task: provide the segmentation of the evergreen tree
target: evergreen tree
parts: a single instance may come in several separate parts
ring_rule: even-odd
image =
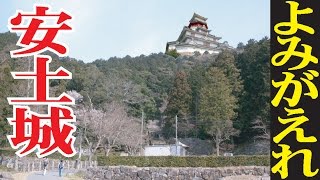
[[[12,77],[10,73],[11,69],[6,65],[2,64],[0,68],[0,78],[1,82],[0,89],[0,144],[1,146],[6,145],[7,140],[6,135],[11,134],[11,127],[7,121],[7,118],[12,117],[12,107],[8,105],[7,98],[8,96],[12,96],[13,92],[13,88],[14,82]]]
[[[270,106],[269,104],[270,100],[270,63],[269,65],[270,57],[270,39],[265,38],[257,42],[258,41],[253,40],[249,40],[247,45],[244,48],[243,53],[239,54],[237,58],[237,65],[241,71],[241,77],[244,82],[244,91],[240,99],[239,117],[235,123],[235,127],[241,130],[240,139],[244,141],[251,139],[258,133],[252,126],[255,121],[260,120],[269,127],[270,119],[270,112],[269,114]]]
[[[190,72],[189,81],[191,87],[192,93],[191,113],[195,120],[198,120],[199,116],[199,110],[200,94],[200,90],[203,85],[204,80],[205,76],[206,68],[202,65],[195,65],[191,70]]]
[[[229,138],[238,133],[233,127],[232,119],[236,116],[235,110],[237,107],[236,97],[232,93],[232,88],[228,78],[224,75],[223,71],[215,67],[210,67],[208,71],[205,76],[205,83],[200,92],[200,114],[201,120],[206,132],[211,135],[212,138],[215,143],[216,150],[216,154],[219,155],[220,145],[223,141],[229,140]]]
[[[224,51],[222,52],[221,52],[212,64],[211,66],[216,67],[223,71],[223,72],[228,79],[230,83],[230,85],[232,89],[232,94],[236,96],[237,97],[242,93],[243,89],[242,81],[240,75],[240,71],[236,65],[235,55],[232,52],[228,51]]]
[[[168,103],[167,107],[165,111],[167,115],[167,117],[165,127],[164,131],[166,137],[169,137],[173,135],[173,129],[172,129],[174,122],[174,117],[177,115],[179,119],[179,134],[183,133],[186,135],[188,132],[189,128],[188,115],[190,115],[191,93],[191,89],[187,80],[187,75],[184,71],[180,71],[176,73],[173,86],[169,95],[168,99]]]
[[[174,84],[169,95],[167,110],[166,108],[167,115],[172,116],[178,115],[178,117],[185,119],[186,119],[190,112],[191,93],[191,89],[189,84],[187,80],[187,75],[184,71],[180,71],[176,73],[174,81]]]
[[[198,130],[201,131],[201,137],[208,138],[208,126],[201,126],[200,119],[208,121],[201,112],[200,103],[204,103],[204,89],[209,88],[207,68],[216,70],[219,76],[224,76],[223,84],[231,89],[231,97],[239,101],[239,109],[235,113],[239,114],[233,126],[242,131],[240,140],[249,140],[254,136],[258,136],[259,132],[254,128],[256,120],[263,120],[264,124],[269,125],[269,105],[270,99],[269,95],[270,89],[269,85],[270,69],[269,65],[270,55],[270,40],[266,38],[260,41],[251,40],[245,45],[240,44],[236,55],[232,52],[223,52],[218,55],[192,56],[180,56],[176,58],[162,53],[133,57],[127,56],[122,58],[112,57],[107,60],[100,59],[90,63],[86,63],[68,57],[60,58],[53,53],[49,54],[53,59],[50,65],[50,70],[55,70],[61,66],[72,72],[73,80],[50,80],[50,96],[57,96],[68,90],[75,90],[82,94],[84,104],[89,103],[88,95],[94,106],[98,107],[111,102],[125,103],[128,115],[137,117],[141,117],[141,110],[145,111],[145,120],[156,119],[161,119],[167,115],[167,123],[163,129],[173,131],[174,116],[178,114],[178,130],[179,136],[184,134],[189,137]],[[0,78],[1,82],[0,89],[0,116],[2,120],[0,124],[1,143],[6,141],[5,135],[11,133],[11,127],[5,119],[12,116],[12,108],[7,101],[7,97],[20,97],[32,94],[33,90],[32,80],[29,89],[27,80],[13,80],[10,71],[28,71],[28,63],[23,59],[11,59],[9,51],[15,48],[18,36],[12,33],[0,33]],[[211,87],[211,92],[223,91],[219,84],[218,88]],[[174,53],[173,56],[180,55]],[[213,77],[218,76],[213,73]],[[178,68],[180,72],[176,73]]]

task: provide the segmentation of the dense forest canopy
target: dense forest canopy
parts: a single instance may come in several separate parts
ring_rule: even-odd
[[[163,137],[169,138],[174,137],[173,126],[173,119],[177,114],[180,121],[179,137],[194,137],[206,139],[216,139],[212,130],[217,126],[231,129],[238,133],[230,134],[237,143],[250,140],[254,137],[261,138],[268,138],[264,134],[269,132],[269,113],[270,89],[269,84],[270,68],[269,64],[270,54],[270,41],[267,37],[259,41],[249,40],[247,44],[241,44],[232,52],[223,52],[218,55],[205,54],[187,57],[177,55],[173,56],[162,53],[133,57],[127,56],[122,58],[114,57],[107,59],[100,59],[87,63],[68,57],[60,58],[51,53],[47,53],[53,58],[50,69],[55,70],[61,65],[73,73],[73,80],[50,80],[50,94],[55,97],[66,91],[75,91],[82,96],[81,106],[89,112],[90,108],[103,111],[107,106],[118,107],[126,112],[128,117],[139,118],[143,112],[145,120],[159,120],[162,130]],[[6,143],[5,135],[11,133],[6,118],[12,116],[12,107],[8,105],[6,97],[33,95],[32,82],[25,80],[14,80],[11,76],[10,71],[25,71],[32,70],[33,62],[26,59],[11,59],[9,51],[15,48],[18,37],[11,33],[1,33],[0,38],[0,113],[1,119],[0,123],[1,143]],[[229,123],[226,127],[221,122]],[[208,124],[213,127],[208,128]],[[106,144],[110,145],[110,140]]]

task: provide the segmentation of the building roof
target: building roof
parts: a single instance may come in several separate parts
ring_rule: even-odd
[[[177,41],[181,40],[184,35],[185,37],[185,31],[188,31],[196,34],[200,34],[205,36],[213,38],[215,40],[220,40],[221,38],[222,37],[218,37],[213,35],[209,33],[210,31],[209,29],[208,34],[206,33],[193,30],[186,26],[185,25],[182,31],[179,36]]]
[[[201,26],[197,26],[199,27],[196,27],[196,31],[200,32],[199,31],[199,29],[200,29],[205,32],[209,32],[208,33],[212,30],[210,30]]]
[[[206,18],[196,13],[194,13],[193,16],[189,22],[191,23],[192,22],[196,22],[194,21],[199,20],[205,23],[207,22],[205,21],[209,18]]]
[[[178,144],[179,145],[186,148],[189,148],[189,146],[185,144],[184,144],[179,141]]]
[[[189,47],[198,48],[206,50],[216,50],[220,48],[219,44],[217,47],[213,47],[199,44],[195,44],[183,43],[178,43],[180,44],[175,44],[176,47]]]
[[[176,144],[157,144],[155,145],[149,145],[144,147],[165,147],[176,146]],[[189,146],[180,142],[179,140],[178,142],[178,146],[181,146],[185,148],[188,148]]]
[[[168,45],[180,43],[177,41],[170,41],[172,42],[167,42]]]

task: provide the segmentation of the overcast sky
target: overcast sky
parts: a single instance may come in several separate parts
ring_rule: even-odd
[[[1,0],[0,5],[0,32],[7,32],[7,21],[10,16],[14,15],[17,9],[25,11],[33,11],[33,3],[50,4],[55,12],[62,8],[69,11],[74,17],[72,24],[75,31],[70,34],[61,34],[58,40],[68,44],[70,48],[69,56],[89,62],[101,58],[107,59],[114,56],[121,57],[128,55],[133,56],[137,56],[143,54],[147,55],[153,53],[164,52],[166,43],[177,39],[183,27],[188,24],[194,12],[208,18],[207,22],[212,34],[217,36],[222,37],[221,42],[228,41],[230,45],[236,47],[239,42],[246,42],[251,38],[259,40],[265,36],[270,36],[270,9],[269,0],[160,0]]]

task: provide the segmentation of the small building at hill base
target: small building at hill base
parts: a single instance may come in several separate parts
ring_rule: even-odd
[[[180,142],[176,145],[176,144],[167,145],[169,144],[159,145],[145,146],[144,149],[144,156],[186,156],[187,154],[187,150],[188,146]]]
[[[226,43],[228,42],[220,43],[219,40],[222,39],[211,34],[207,24],[207,18],[203,17],[198,14],[194,13],[194,14],[190,21],[189,20],[189,25],[184,27],[177,40],[176,41],[168,42],[166,46],[166,52],[174,50],[178,53],[182,55],[194,55],[195,52],[198,52],[202,54],[206,53],[213,54],[219,54],[222,50],[227,49],[234,49]]]

